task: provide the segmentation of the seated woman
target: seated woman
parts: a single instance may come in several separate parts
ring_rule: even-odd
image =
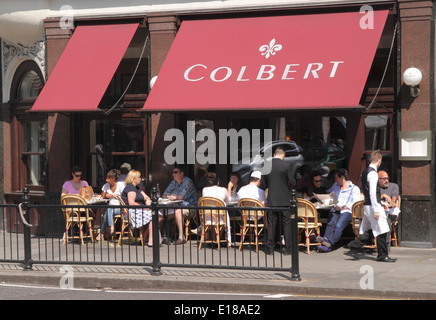
[[[151,200],[149,196],[138,187],[141,182],[141,175],[139,171],[134,170],[130,170],[125,180],[125,187],[121,195],[122,198],[126,205],[143,207],[143,206],[147,205],[147,206],[151,205]],[[129,208],[129,214],[131,219],[131,223],[133,228],[138,228],[141,233],[144,232],[144,239],[148,235],[148,246],[153,246],[152,227],[152,213],[151,209],[147,208],[139,208],[137,209]],[[162,220],[162,215],[159,211],[159,224]]]
[[[67,180],[63,185],[62,187],[62,191],[61,195],[70,194],[76,194],[78,195],[80,193],[81,187],[88,187],[88,183],[84,180],[81,180],[82,176],[82,170],[79,166],[74,166],[71,170],[72,178],[71,180]]]
[[[227,187],[228,195],[232,202],[233,201],[238,201],[238,197],[237,194],[242,186],[242,180],[240,174],[236,172],[232,172],[230,175],[228,185]]]
[[[119,206],[120,204],[116,197],[120,196],[125,186],[123,182],[117,182],[120,175],[120,170],[112,169],[107,173],[106,178],[106,184],[103,185],[102,190],[101,197],[104,199],[109,199],[109,206]],[[116,214],[120,214],[120,208],[119,207],[115,208],[109,208],[104,212],[103,219],[100,230],[100,234],[96,238],[97,241],[102,241],[107,227],[110,226],[110,234],[114,234],[114,225],[113,216]]]
[[[317,199],[314,194],[325,194],[327,193],[326,188],[322,186],[322,177],[323,179],[321,172],[317,171],[313,171],[315,172],[312,172],[309,185],[303,189],[303,199],[307,199],[313,203],[317,202]]]
[[[226,203],[230,202],[229,194],[227,189],[219,186],[219,180],[215,172],[209,172],[206,177],[206,185],[202,191],[202,197],[211,197],[219,199]],[[230,247],[231,245],[231,239],[230,224],[230,220],[227,212],[227,240]],[[199,232],[199,230],[196,231]]]

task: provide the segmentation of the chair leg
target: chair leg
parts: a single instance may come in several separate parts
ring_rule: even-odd
[[[88,223],[89,233],[90,231],[91,242],[94,243],[93,230],[92,225],[92,221],[89,221]]]
[[[307,231],[305,232],[306,240],[307,253],[310,254],[310,239],[309,234]]]
[[[185,224],[185,242],[187,242],[188,238],[188,234],[189,230],[190,220],[188,219],[186,219]]]
[[[245,237],[247,232],[247,227],[244,226],[243,229],[242,233],[241,238],[239,249],[240,252],[242,247],[242,246],[244,242]]]
[[[83,232],[83,224],[79,222],[79,226],[80,234],[81,244],[84,245]]]
[[[66,225],[66,227],[63,240],[63,245],[65,245],[68,240],[68,231],[71,226],[71,223],[67,222]]]
[[[208,227],[207,226],[203,226],[202,228],[202,232],[201,236],[198,250],[201,250],[201,247],[204,240],[205,234],[208,230]]]
[[[220,230],[219,226],[216,226],[215,229],[216,237],[218,245],[218,249],[220,252]]]

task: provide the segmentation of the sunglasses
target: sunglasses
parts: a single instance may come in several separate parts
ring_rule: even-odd
[[[76,177],[82,177],[82,174],[72,174]]]
[[[180,173],[180,171],[174,171],[171,173],[176,174]]]
[[[315,183],[317,183],[321,182],[321,180],[314,180]]]

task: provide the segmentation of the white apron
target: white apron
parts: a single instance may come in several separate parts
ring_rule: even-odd
[[[368,205],[364,205],[364,216],[360,228],[360,234],[361,234],[370,229],[372,229],[374,236],[377,237],[378,235],[386,233],[390,231],[390,229],[385,211],[381,205],[377,204],[380,215],[379,219],[377,221],[374,217],[374,213],[372,209],[372,206]]]

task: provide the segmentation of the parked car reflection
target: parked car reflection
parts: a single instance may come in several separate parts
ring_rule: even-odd
[[[241,175],[243,184],[247,184],[249,181],[250,173],[255,170],[262,168],[265,162],[272,159],[275,149],[279,146],[284,147],[286,154],[284,161],[288,162],[293,165],[295,165],[295,172],[297,172],[298,168],[302,166],[304,162],[303,152],[303,148],[298,145],[293,141],[289,140],[275,140],[277,141],[272,141],[261,147],[257,153],[247,149],[238,150],[240,151],[238,159],[242,159],[238,163],[232,165],[232,171],[237,172]],[[248,158],[243,158],[243,156],[247,154],[251,156]]]

